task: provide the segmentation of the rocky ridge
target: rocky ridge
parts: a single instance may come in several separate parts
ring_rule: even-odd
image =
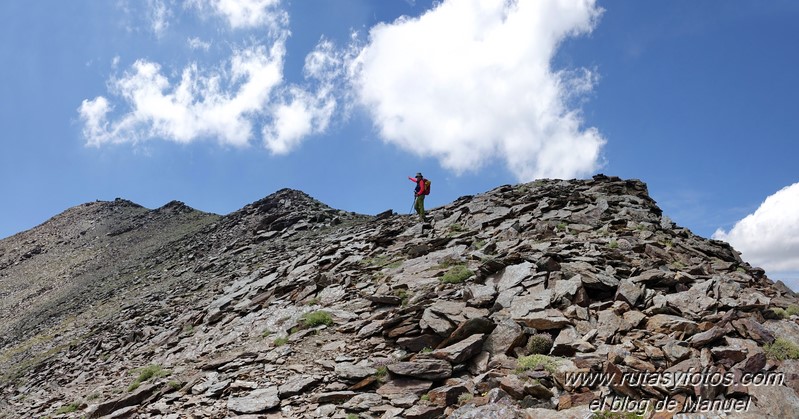
[[[389,211],[372,217],[334,210],[298,191],[284,189],[225,217],[203,213],[175,201],[153,211],[124,200],[83,204],[36,228],[0,241],[0,417],[222,418],[227,417],[504,418],[589,417],[591,402],[616,396],[637,400],[674,399],[680,408],[698,397],[747,403],[746,412],[716,417],[791,417],[799,414],[799,361],[770,358],[768,349],[778,338],[799,345],[799,317],[786,315],[799,301],[783,284],[770,281],[762,270],[749,265],[726,243],[700,238],[664,217],[642,182],[598,175],[589,180],[542,180],[465,197],[430,212],[428,224]],[[620,375],[695,372],[733,374],[735,383],[675,386],[621,382]],[[741,386],[738,379],[749,372],[784,377],[778,385]],[[573,373],[617,374],[611,382],[572,382]],[[671,417],[671,413],[649,413],[647,417]]]

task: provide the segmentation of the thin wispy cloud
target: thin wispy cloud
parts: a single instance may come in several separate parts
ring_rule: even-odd
[[[281,7],[281,0],[188,0],[184,3],[187,8],[193,8],[197,10],[204,16],[215,15],[224,17],[233,29],[263,27],[267,27],[275,31],[280,31],[288,25],[288,14]]]
[[[201,50],[206,51],[210,50],[211,42],[205,41],[197,37],[192,37],[187,40],[188,47],[193,50]]]
[[[371,115],[382,139],[411,152],[435,156],[444,166],[457,172],[475,170],[495,159],[501,160],[522,181],[543,177],[567,178],[590,173],[600,166],[600,152],[606,141],[596,128],[584,127],[579,109],[569,107],[575,97],[592,91],[597,76],[588,69],[554,70],[551,63],[559,45],[566,38],[590,33],[602,11],[591,1],[498,1],[458,0],[445,2],[416,19],[404,18],[390,24],[380,24],[370,30],[368,41],[352,66],[351,80],[359,101]]]
[[[164,0],[148,0],[148,3],[150,27],[153,33],[158,37],[162,36],[169,26],[169,19],[171,12]]]
[[[799,183],[795,183],[767,197],[755,212],[748,215],[739,221],[727,232],[720,228],[713,234],[713,238],[729,242],[735,249],[741,251],[743,259],[752,264],[764,268],[769,274],[778,272],[799,271]]]

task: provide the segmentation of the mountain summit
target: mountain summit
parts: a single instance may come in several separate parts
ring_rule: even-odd
[[[716,417],[799,417],[799,300],[785,285],[770,281],[763,270],[749,265],[727,243],[701,238],[665,217],[640,181],[598,175],[588,180],[544,180],[502,187],[429,210],[430,223],[388,211],[374,217],[333,209],[297,190],[284,189],[226,216],[204,213],[175,201],[153,211],[122,199],[76,206],[35,228],[0,241],[0,417],[121,418],[326,418],[528,418],[626,417],[630,414],[666,419],[680,412]]]

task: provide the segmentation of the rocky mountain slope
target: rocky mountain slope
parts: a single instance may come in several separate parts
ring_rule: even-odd
[[[425,225],[412,216],[385,213],[370,217],[332,209],[298,191],[284,189],[226,216],[203,213],[175,201],[153,211],[124,200],[89,203],[68,210],[40,226],[0,242],[0,418],[121,418],[327,417],[350,418],[512,418],[607,417],[640,409],[643,417],[669,417],[680,411],[705,413],[706,417],[799,417],[799,341],[799,301],[791,291],[748,264],[726,243],[701,238],[664,218],[642,182],[599,175],[590,180],[542,180],[468,196],[431,211]]]

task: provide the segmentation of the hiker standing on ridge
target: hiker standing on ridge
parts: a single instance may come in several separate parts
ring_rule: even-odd
[[[424,201],[425,196],[429,194],[429,181],[424,179],[421,173],[417,173],[415,178],[408,177],[410,178],[408,179],[416,183],[416,187],[414,191],[415,200],[414,201],[414,208],[419,215],[422,222],[426,221],[425,220]]]

